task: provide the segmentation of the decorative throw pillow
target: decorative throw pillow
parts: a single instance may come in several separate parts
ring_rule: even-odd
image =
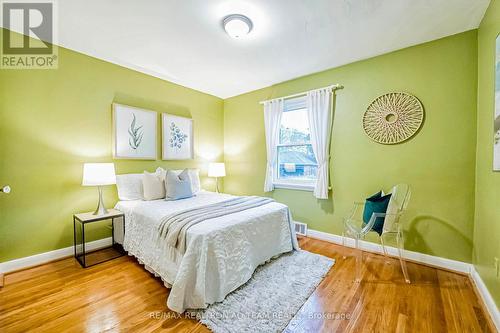
[[[187,170],[189,175],[192,187],[192,191],[194,195],[195,194],[198,193],[201,189],[199,174],[199,169],[191,168],[187,168],[189,169],[179,170],[171,170],[177,174],[179,174],[184,171]]]
[[[150,173],[144,170],[143,181],[143,197],[145,201],[161,199],[165,198],[165,189],[164,180],[155,173]]]
[[[186,169],[179,174],[174,171],[168,170],[166,174],[165,184],[166,190],[166,200],[175,200],[187,198],[192,197],[193,195],[192,187],[188,169]]]
[[[369,222],[371,217],[373,213],[386,213],[387,209],[391,197],[391,193],[384,196],[382,191],[377,193],[366,199],[363,215],[364,226]],[[377,232],[380,236],[384,225],[384,217],[377,217],[373,226],[372,230]]]
[[[155,172],[156,175],[163,181],[165,181],[166,175],[167,170],[163,169],[162,167],[158,167]]]
[[[201,189],[201,183],[199,175],[199,169],[195,168],[189,168],[188,171],[192,187],[192,190],[193,194],[197,194]],[[158,167],[156,171],[156,174],[160,176],[164,181],[166,177],[166,170],[160,167]],[[172,171],[178,175],[185,170],[170,170]]]
[[[142,182],[143,174],[123,174],[121,175],[116,175],[116,182],[118,193],[119,200],[124,201],[138,200],[142,200],[143,198],[142,190],[143,186]]]

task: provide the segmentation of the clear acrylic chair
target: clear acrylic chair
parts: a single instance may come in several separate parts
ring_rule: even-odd
[[[348,237],[354,238],[356,250],[356,281],[360,283],[362,274],[363,252],[359,246],[359,241],[363,239],[370,232],[377,218],[384,217],[384,223],[382,231],[379,237],[383,250],[384,255],[388,256],[384,240],[386,236],[395,236],[399,259],[404,277],[406,283],[410,283],[405,261],[403,257],[404,246],[403,229],[401,223],[401,218],[407,207],[411,195],[411,191],[409,186],[405,184],[400,184],[392,187],[390,202],[386,213],[373,213],[368,223],[364,224],[363,221],[364,202],[355,202],[353,209],[350,215],[344,219],[343,245],[345,246],[345,238]]]

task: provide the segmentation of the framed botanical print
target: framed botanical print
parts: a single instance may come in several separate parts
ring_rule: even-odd
[[[157,113],[153,111],[138,108],[114,103],[113,106],[113,157],[117,159],[133,159],[156,160],[157,156]]]
[[[193,159],[193,123],[192,119],[163,113],[162,116],[162,160],[180,160]]]

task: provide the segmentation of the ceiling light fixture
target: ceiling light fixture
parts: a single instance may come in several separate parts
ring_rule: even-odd
[[[239,14],[231,14],[233,15],[226,16],[223,21],[223,26],[228,35],[234,38],[240,38],[248,34],[253,28],[253,24],[251,20],[246,16]]]

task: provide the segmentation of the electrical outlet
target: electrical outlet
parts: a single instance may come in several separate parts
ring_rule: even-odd
[[[500,275],[499,258],[495,257],[494,260],[494,265],[497,279],[498,277],[499,279]]]

